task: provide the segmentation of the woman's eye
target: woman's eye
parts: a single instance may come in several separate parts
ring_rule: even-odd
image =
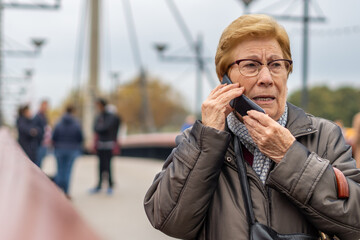
[[[244,67],[250,68],[254,68],[258,66],[258,64],[251,62],[247,62],[249,63],[245,63]]]
[[[277,68],[282,67],[282,64],[278,62],[274,62],[269,65],[271,68]]]

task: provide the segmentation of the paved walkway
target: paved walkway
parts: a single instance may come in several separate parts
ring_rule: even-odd
[[[162,162],[157,160],[135,158],[117,157],[113,159],[113,172],[115,184],[113,196],[108,196],[105,191],[95,195],[89,195],[87,190],[95,185],[97,178],[97,158],[94,156],[82,156],[77,159],[74,165],[70,192],[74,206],[94,230],[105,240],[136,240],[151,239],[156,240],[169,239],[173,239],[154,229],[150,224],[146,216],[143,206],[143,201],[145,193],[152,182],[155,174],[161,170]],[[47,174],[52,175],[56,172],[56,166],[54,158],[51,154],[44,161],[43,169]]]

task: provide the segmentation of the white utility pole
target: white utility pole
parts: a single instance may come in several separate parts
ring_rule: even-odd
[[[89,9],[90,13],[90,40],[89,49],[90,53],[89,70],[89,77],[87,85],[85,89],[84,100],[83,117],[82,119],[85,138],[85,146],[88,150],[91,148],[93,141],[93,128],[94,120],[96,113],[96,108],[95,104],[98,93],[99,64],[100,49],[99,47],[100,33],[99,29],[100,9],[100,0],[91,0]]]

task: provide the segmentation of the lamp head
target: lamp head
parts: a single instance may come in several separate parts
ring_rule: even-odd
[[[32,40],[32,44],[34,45],[36,49],[40,49],[44,44],[46,42],[45,39],[39,38],[33,38]]]
[[[155,45],[156,50],[160,53],[160,54],[164,52],[167,48],[167,44],[162,43],[158,43],[156,44]]]

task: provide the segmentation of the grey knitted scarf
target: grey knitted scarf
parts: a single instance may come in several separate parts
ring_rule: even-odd
[[[244,124],[237,118],[233,112],[228,115],[227,120],[229,128],[235,135],[239,137],[240,142],[252,153],[254,157],[253,166],[252,166],[254,170],[257,174],[264,185],[268,174],[270,167],[271,160],[267,156],[260,152],[257,146],[254,142]],[[283,114],[280,118],[278,122],[281,126],[285,127],[287,120],[287,116],[288,108],[285,104],[285,110]]]

